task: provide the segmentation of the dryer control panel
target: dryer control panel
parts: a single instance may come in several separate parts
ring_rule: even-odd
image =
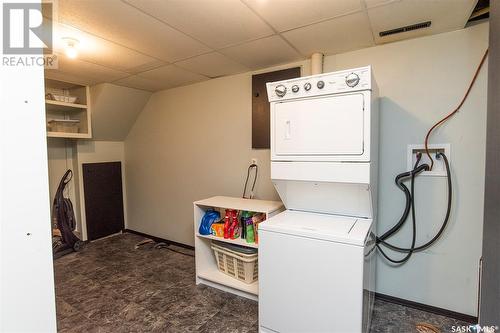
[[[267,83],[267,90],[269,101],[274,102],[282,100],[287,100],[307,97],[311,97],[339,93],[367,90],[371,90],[371,65],[365,67],[330,73],[326,73],[305,77],[269,83]]]

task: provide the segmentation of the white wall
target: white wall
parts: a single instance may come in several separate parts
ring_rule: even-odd
[[[114,85],[109,83],[104,83],[90,87],[92,118],[92,135],[94,140],[105,141],[123,141],[127,135],[130,129],[152,93],[147,91]]]
[[[128,200],[129,228],[187,244],[193,244],[192,216],[192,201],[214,195],[240,196],[249,159],[257,156],[261,169],[257,189],[258,198],[277,199],[269,178],[269,150],[251,151],[251,73],[246,73],[155,93],[138,118],[125,142]],[[464,30],[369,48],[325,58],[325,72],[371,64],[380,89],[381,103],[379,205],[379,231],[385,231],[396,221],[403,208],[403,196],[393,184],[393,177],[406,169],[406,145],[414,143],[422,143],[426,130],[436,121],[456,106],[463,94],[488,43],[487,24],[482,24]],[[432,248],[416,255],[405,266],[394,268],[379,260],[377,288],[378,292],[476,316],[478,263],[481,246],[484,168],[486,96],[486,68],[484,68],[468,100],[459,114],[434,134],[432,143],[451,143],[454,191],[453,211],[449,225],[442,239]],[[432,236],[443,218],[446,190],[444,178],[419,178],[417,198],[419,243]],[[407,227],[400,236],[394,237],[394,242],[407,245],[410,241]],[[308,74],[308,63],[304,62],[303,76]]]
[[[49,191],[47,173],[46,130],[44,106],[43,68],[34,66],[24,66],[8,67],[0,65],[0,332],[56,332],[56,319],[49,206]],[[2,45],[2,34],[0,30],[0,45]]]

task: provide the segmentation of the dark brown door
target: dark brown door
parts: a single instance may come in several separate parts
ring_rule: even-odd
[[[89,240],[93,240],[119,232],[124,229],[124,220],[123,197],[122,183],[121,162],[110,162],[106,163],[95,163],[83,164],[83,174],[84,192],[87,232]]]
[[[266,87],[266,82],[271,82],[300,77],[300,67],[293,68],[260,74],[252,76],[252,148],[257,149],[270,149],[270,105],[268,99]]]

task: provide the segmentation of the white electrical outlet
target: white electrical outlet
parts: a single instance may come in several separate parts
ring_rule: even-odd
[[[445,177],[447,176],[445,164],[443,158],[437,158],[436,155],[439,152],[443,152],[446,156],[451,165],[451,150],[450,144],[428,144],[429,151],[434,162],[433,169],[430,171],[424,171],[419,175],[428,176],[436,176]],[[430,165],[431,162],[425,151],[425,146],[422,144],[414,144],[408,145],[407,152],[407,170],[412,170],[416,162],[418,153],[421,153],[422,155],[419,165],[426,164]]]
[[[252,158],[251,160],[251,164],[259,165],[258,164],[258,159],[256,158]]]

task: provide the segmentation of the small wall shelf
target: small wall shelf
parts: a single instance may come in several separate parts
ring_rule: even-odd
[[[46,110],[49,111],[80,111],[80,109],[87,109],[87,105],[73,103],[62,102],[58,101],[45,99],[46,106]]]
[[[248,284],[231,277],[219,271],[217,265],[211,245],[212,240],[215,240],[254,248],[258,248],[258,244],[254,243],[248,243],[243,239],[226,239],[209,235],[200,235],[198,231],[201,219],[207,210],[212,209],[218,210],[222,212],[225,209],[233,209],[260,213],[264,213],[267,219],[284,210],[283,203],[276,201],[271,201],[239,198],[220,196],[210,198],[194,202],[195,255],[196,267],[196,284],[204,284],[245,297],[256,300],[258,297],[258,281]]]
[[[47,133],[47,137],[59,138],[63,138],[82,139],[88,139],[92,137],[88,134],[84,133],[74,133],[58,132],[54,132],[48,131]]]
[[[59,101],[48,98],[45,101],[46,110],[47,132],[47,137],[79,139],[88,139],[92,137],[91,122],[90,97],[90,87],[61,81],[45,79],[45,91],[46,95],[52,94],[55,95],[67,95],[77,97],[77,101],[74,103]],[[49,127],[49,122],[55,120],[78,121],[78,132],[73,132],[66,128],[55,131]]]

